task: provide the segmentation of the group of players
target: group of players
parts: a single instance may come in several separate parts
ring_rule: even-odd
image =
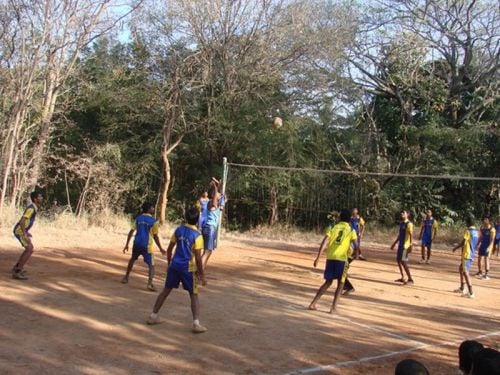
[[[334,312],[338,300],[341,294],[353,293],[354,289],[348,278],[349,265],[355,259],[367,259],[360,256],[360,241],[364,231],[365,221],[360,217],[356,208],[351,213],[347,210],[341,210],[338,223],[327,229],[313,264],[315,268],[322,253],[326,250],[326,261],[324,275],[324,282],[320,287],[308,308],[316,311],[316,305],[319,300],[332,284],[337,279],[337,287],[335,291],[330,313]],[[500,216],[496,221],[495,226],[492,225],[488,216],[484,216],[482,224],[479,230],[474,226],[474,219],[468,216],[465,220],[467,227],[462,240],[453,250],[453,252],[461,248],[461,261],[459,266],[460,286],[454,291],[470,298],[474,298],[471,279],[469,272],[476,250],[478,254],[478,271],[476,275],[479,279],[489,280],[489,256],[494,253],[498,256],[500,244]],[[394,281],[398,283],[407,284],[414,284],[409,265],[409,256],[412,251],[413,243],[413,224],[410,220],[410,213],[406,209],[400,212],[401,218],[398,235],[392,245],[390,250],[394,250],[397,244],[396,259],[401,277]],[[421,263],[429,264],[431,255],[432,243],[436,236],[438,224],[434,217],[431,209],[427,209],[425,218],[422,222],[419,238],[421,242]],[[485,271],[483,273],[481,265],[484,258]],[[466,283],[468,290],[464,289]]]
[[[198,284],[206,285],[205,272],[209,258],[217,246],[217,231],[225,198],[220,193],[220,181],[212,177],[209,191],[201,196],[195,208],[188,209],[185,216],[186,222],[174,231],[166,250],[162,247],[159,236],[159,223],[154,217],[154,204],[144,203],[142,207],[142,213],[136,216],[132,227],[128,234],[123,253],[128,252],[130,242],[135,231],[132,253],[122,283],[128,283],[130,273],[136,260],[142,256],[149,269],[147,288],[152,291],[156,291],[153,281],[154,275],[154,266],[153,241],[157,245],[161,253],[167,256],[168,267],[165,285],[157,298],[152,312],[147,320],[147,324],[157,324],[161,322],[158,314],[165,300],[173,289],[181,285],[190,294],[193,319],[192,332],[203,333],[208,329],[200,324],[199,315]],[[354,288],[348,279],[349,264],[355,259],[367,260],[361,252],[360,244],[365,228],[365,222],[356,208],[350,212],[345,209],[341,210],[338,222],[327,229],[313,264],[316,268],[321,254],[326,251],[325,279],[308,308],[314,311],[320,298],[337,279],[337,286],[330,312],[334,311],[340,295],[354,292]],[[489,217],[484,217],[481,229],[475,229],[473,217],[466,218],[467,228],[461,242],[453,250],[461,249],[461,260],[459,268],[460,286],[456,291],[470,298],[474,297],[470,274],[470,268],[476,251],[478,251],[478,272],[476,276],[482,279],[489,279],[489,256],[496,251],[498,257],[500,241],[500,216],[496,221],[495,227],[490,222]],[[43,201],[43,196],[39,191],[30,194],[31,202],[14,228],[14,235],[25,249],[12,269],[12,277],[21,280],[29,279],[24,267],[34,251],[30,230],[34,223],[39,208]],[[397,244],[396,258],[401,277],[394,281],[405,285],[414,283],[409,266],[409,255],[412,251],[413,235],[413,224],[410,220],[410,212],[402,210],[398,235],[390,248],[394,250]],[[438,226],[431,209],[428,209],[420,229],[421,251],[422,257],[420,263],[430,263],[432,243],[436,236]],[[485,271],[481,270],[484,259]]]

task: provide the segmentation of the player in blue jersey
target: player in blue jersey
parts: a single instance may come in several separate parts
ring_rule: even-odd
[[[13,229],[13,233],[24,249],[24,250],[19,259],[12,269],[12,277],[15,279],[24,280],[28,279],[24,267],[30,258],[34,251],[34,247],[32,241],[32,236],[29,231],[33,227],[38,210],[43,201],[43,195],[39,192],[35,191],[30,194],[31,204],[28,205],[21,218],[16,224]]]
[[[492,252],[496,235],[495,228],[491,225],[489,217],[485,216],[483,219],[483,223],[480,228],[480,232],[478,262],[478,271],[476,274],[476,276],[482,279],[487,280],[489,279],[489,257]],[[481,264],[484,257],[485,268],[485,272],[483,274]]]
[[[395,246],[399,243],[397,253],[397,262],[401,276],[402,277],[394,281],[396,282],[400,282],[404,284],[412,284],[415,282],[412,278],[408,264],[409,259],[409,255],[412,250],[412,242],[413,224],[409,221],[410,213],[406,209],[401,212],[401,223],[400,223],[398,236],[392,245],[390,250],[394,250]],[[404,275],[403,270],[406,272],[408,278],[406,281]]]
[[[154,211],[154,205],[147,202],[142,205],[142,214],[136,216],[132,229],[128,233],[126,244],[123,250],[123,254],[128,251],[130,241],[135,231],[137,231],[133,244],[132,256],[129,261],[125,275],[122,280],[122,283],[126,284],[129,280],[129,275],[132,270],[134,263],[141,255],[144,261],[148,266],[148,281],[147,288],[152,291],[156,290],[153,284],[154,272],[154,255],[152,250],[153,242],[154,241],[163,255],[165,251],[162,247],[158,236],[159,230],[159,222],[153,217]]]
[[[429,264],[430,262],[431,251],[432,243],[436,237],[438,224],[434,217],[431,209],[426,210],[426,216],[422,223],[419,238],[421,241],[421,252],[422,258],[420,263],[424,263]]]
[[[220,204],[219,181],[212,177],[208,194],[209,199],[207,219],[202,229],[204,247],[204,251],[202,257],[204,270],[206,269],[208,261],[213,252],[217,247],[217,234],[221,211]]]
[[[198,222],[198,228],[201,230],[206,222],[208,214],[208,205],[210,201],[208,197],[208,192],[203,192],[200,198],[197,200],[196,205],[200,213],[200,214]]]
[[[199,211],[195,208],[186,211],[186,218],[187,224],[181,226],[177,228],[171,238],[167,251],[168,270],[164,288],[157,298],[152,312],[147,321],[148,325],[161,323],[158,314],[164,302],[174,287],[178,289],[180,282],[190,296],[193,321],[192,333],[202,333],[208,330],[200,324],[199,317],[200,311],[198,295],[198,280],[204,285],[206,284],[201,254],[203,247],[203,238],[196,226],[199,216]],[[175,246],[175,254],[171,254]]]
[[[357,240],[358,256],[355,258],[361,260],[366,260],[366,258],[361,252],[361,240],[364,234],[365,226],[365,221],[359,214],[359,212],[357,208],[353,208],[350,220],[350,224],[351,226],[355,231],[357,235]]]
[[[497,258],[499,256],[500,246],[500,216],[498,217],[497,217],[495,225],[495,234],[496,232],[495,239],[493,255],[494,254],[496,253]]]
[[[462,247],[461,260],[459,268],[460,280],[460,287],[454,291],[470,298],[474,298],[474,294],[472,288],[471,278],[469,274],[470,270],[470,267],[474,257],[475,251],[479,241],[479,231],[475,228],[473,218],[469,216],[466,220],[467,229],[465,232],[463,239],[453,250],[453,252]],[[464,281],[467,285],[468,289],[468,294],[464,289]]]

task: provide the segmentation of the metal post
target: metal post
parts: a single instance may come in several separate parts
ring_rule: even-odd
[[[227,175],[228,171],[227,158],[223,156],[223,167],[222,186],[222,190],[221,192],[224,197],[224,204],[225,202],[225,195],[226,189]],[[223,210],[221,209],[218,228],[217,229],[217,245],[220,245],[220,237],[222,225],[223,214]]]

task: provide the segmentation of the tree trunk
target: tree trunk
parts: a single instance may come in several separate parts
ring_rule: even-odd
[[[278,211],[278,207],[277,190],[275,186],[274,185],[271,189],[270,194],[270,210],[269,225],[272,226],[277,222],[279,218]]]
[[[163,144],[161,151],[162,163],[162,182],[160,191],[159,204],[159,219],[160,225],[164,224],[166,220],[166,209],[168,200],[167,195],[170,184],[171,178],[171,173],[170,166],[168,158],[168,152],[166,144]]]

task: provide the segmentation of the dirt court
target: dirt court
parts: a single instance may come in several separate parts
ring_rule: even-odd
[[[188,294],[182,290],[174,291],[167,300],[160,314],[165,322],[154,327],[145,324],[157,294],[146,290],[146,267],[138,261],[127,286],[120,283],[128,258],[121,251],[127,232],[106,235],[77,232],[42,234],[35,227],[34,238],[37,251],[28,265],[30,280],[24,281],[12,280],[9,271],[22,250],[5,228],[0,234],[0,374],[347,374],[393,374],[395,364],[405,357],[421,360],[434,375],[457,375],[457,347],[462,340],[475,338],[496,348],[500,341],[500,263],[497,258],[492,259],[492,279],[488,281],[473,279],[476,299],[463,298],[451,293],[458,285],[459,254],[437,248],[431,265],[416,264],[417,255],[413,254],[412,268],[416,284],[412,286],[399,286],[392,281],[398,277],[394,253],[386,245],[365,242],[364,250],[369,260],[353,262],[350,273],[357,294],[340,299],[336,315],[327,314],[332,299],[333,289],[325,295],[314,312],[306,309],[322,280],[324,257],[316,270],[312,264],[320,239],[315,243],[288,243],[245,237],[227,237],[211,259],[207,272],[208,285],[201,290],[201,322],[210,329],[206,334],[192,335]],[[157,287],[164,281],[166,263],[157,253]]]

